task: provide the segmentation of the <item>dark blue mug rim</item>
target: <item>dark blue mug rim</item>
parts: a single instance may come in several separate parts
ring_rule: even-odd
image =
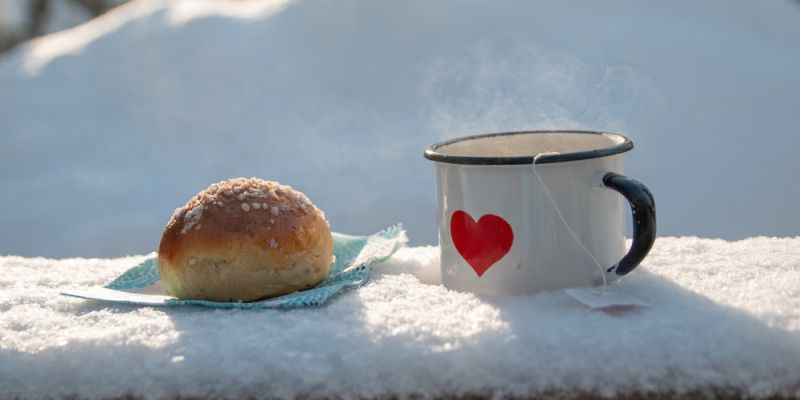
[[[492,137],[534,134],[542,134],[563,133],[614,136],[623,140],[619,143],[614,145],[593,150],[543,155],[536,160],[536,164],[552,163],[583,160],[604,157],[627,152],[634,147],[633,142],[625,136],[617,133],[587,130],[530,130],[526,131],[515,131],[483,134],[461,137],[436,143],[430,146],[424,153],[425,158],[433,161],[456,164],[479,165],[511,165],[532,164],[534,160],[534,155],[524,156],[495,157],[489,156],[462,156],[450,155],[439,152],[439,148],[459,142]]]

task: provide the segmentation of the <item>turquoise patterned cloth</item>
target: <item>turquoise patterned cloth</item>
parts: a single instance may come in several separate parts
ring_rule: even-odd
[[[111,302],[157,306],[170,306],[193,305],[220,308],[298,308],[319,306],[324,304],[336,294],[346,289],[362,285],[368,281],[373,265],[387,259],[407,242],[406,234],[401,225],[396,225],[370,236],[355,236],[333,233],[335,260],[331,266],[328,278],[316,287],[282,296],[255,302],[218,302],[202,300],[179,300],[168,295],[162,288],[157,263],[157,257],[150,258],[125,272],[103,288],[88,288],[62,291],[64,295]]]

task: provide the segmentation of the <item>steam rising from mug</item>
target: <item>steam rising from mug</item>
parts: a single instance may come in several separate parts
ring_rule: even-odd
[[[630,67],[622,65],[610,65],[601,59],[585,59],[566,51],[539,46],[522,37],[513,36],[502,42],[481,41],[436,59],[428,66],[423,91],[430,108],[432,130],[438,133],[440,138],[449,138],[467,134],[531,129],[584,128],[618,131],[627,131],[627,125],[659,105],[662,101],[649,77],[638,74]]]

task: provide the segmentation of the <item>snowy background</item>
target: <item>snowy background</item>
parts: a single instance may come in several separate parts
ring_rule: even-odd
[[[633,138],[637,148],[627,155],[626,173],[648,184],[657,198],[660,235],[693,235],[734,239],[760,235],[793,236],[800,234],[800,166],[796,155],[800,145],[800,8],[797,1],[682,1],[646,5],[638,2],[516,1],[477,2],[431,1],[152,1],[135,0],[81,26],[18,45],[0,56],[0,253],[30,256],[113,256],[148,253],[156,248],[164,225],[174,209],[213,181],[240,176],[277,180],[302,190],[327,213],[334,231],[367,234],[403,221],[413,245],[436,243],[433,166],[421,156],[425,146],[446,138],[494,131],[545,128],[582,128],[619,131]],[[0,20],[13,22],[11,0],[0,0]]]

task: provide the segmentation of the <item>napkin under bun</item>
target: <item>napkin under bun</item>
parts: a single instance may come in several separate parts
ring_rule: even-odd
[[[254,178],[248,179],[239,178],[213,184],[190,200],[185,206],[176,210],[164,230],[158,253],[158,266],[162,282],[168,293],[180,299],[198,299],[224,302],[257,300],[277,296],[312,287],[325,279],[332,259],[332,238],[324,213],[311,203],[305,195],[287,186]]]

